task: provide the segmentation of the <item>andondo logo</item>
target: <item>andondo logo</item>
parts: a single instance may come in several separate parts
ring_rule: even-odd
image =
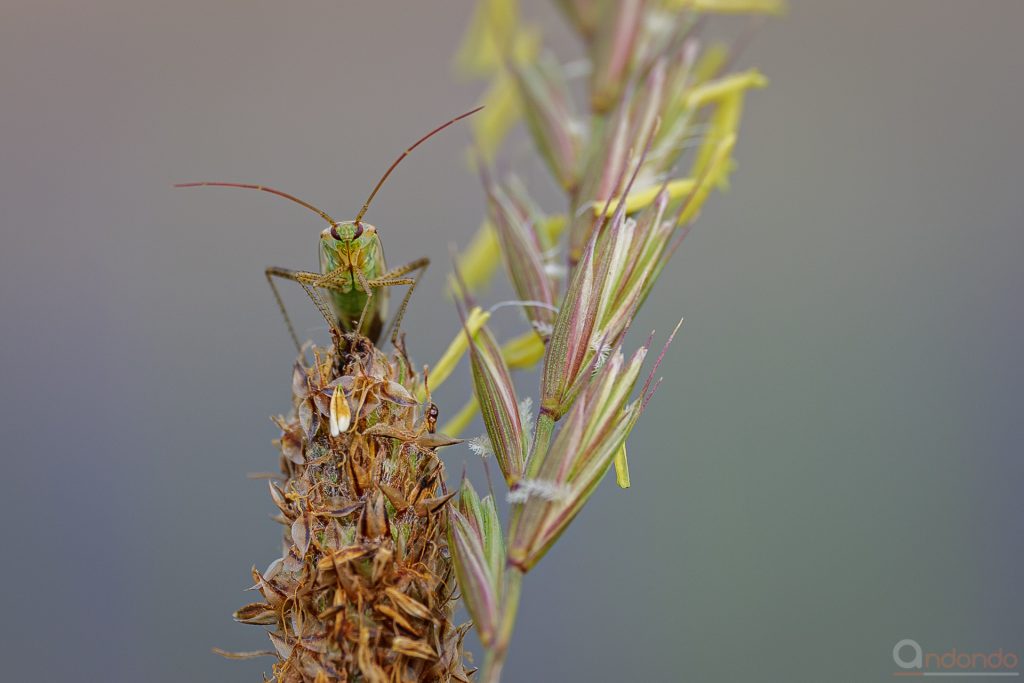
[[[1012,676],[1020,676],[1018,654],[1000,649],[991,652],[967,652],[953,648],[944,652],[925,652],[919,643],[912,639],[904,639],[895,644],[892,654],[894,661],[900,670],[893,672],[893,676],[963,676],[967,677]]]

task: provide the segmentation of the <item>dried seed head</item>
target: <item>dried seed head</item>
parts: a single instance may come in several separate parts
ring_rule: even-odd
[[[465,630],[452,624],[454,579],[448,544],[447,506],[452,494],[443,492],[443,467],[434,449],[459,442],[432,431],[438,412],[422,411],[413,398],[423,381],[410,373],[403,360],[390,358],[371,346],[340,360],[334,353],[312,348],[314,363],[296,366],[293,376],[294,416],[279,419],[283,482],[270,482],[271,497],[284,525],[284,553],[262,574],[254,569],[255,588],[263,599],[240,608],[233,615],[238,622],[268,626],[274,657],[273,675],[278,683],[341,681],[469,681],[461,646]]]

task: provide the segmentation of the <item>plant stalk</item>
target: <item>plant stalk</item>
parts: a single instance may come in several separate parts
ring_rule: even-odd
[[[533,440],[524,478],[529,479],[537,477],[550,447],[557,419],[556,415],[542,407],[538,416]],[[529,558],[525,556],[519,541],[517,531],[524,509],[523,505],[517,505],[512,508],[509,526],[510,530],[509,545],[507,553],[509,566],[514,566],[520,571],[528,571],[527,563]]]
[[[486,652],[481,683],[499,683],[503,667],[508,655],[509,646],[514,628],[521,595],[521,589],[524,572],[516,566],[510,564],[507,568],[501,621],[493,644]]]
[[[531,478],[537,475],[546,456],[551,443],[555,425],[558,418],[553,414],[542,407],[537,418],[533,442],[531,448],[525,476]]]
[[[526,571],[510,557],[507,565],[500,624],[494,641],[486,650],[481,683],[499,683],[514,629],[521,595],[522,581]],[[550,412],[542,409],[538,417],[526,476],[535,476],[551,444],[557,418]],[[516,527],[513,521],[512,528]]]

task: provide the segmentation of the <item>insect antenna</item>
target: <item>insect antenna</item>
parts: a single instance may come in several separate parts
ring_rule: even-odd
[[[368,209],[375,196],[385,181],[392,172],[407,155],[423,142],[453,124],[479,111],[485,107],[481,106],[462,114],[450,120],[434,129],[422,137],[402,153],[390,166],[379,180],[362,207],[353,222],[358,225]]]
[[[227,187],[258,190],[276,195],[285,198],[302,206],[318,214],[333,227],[338,224],[329,214],[313,205],[285,192],[269,187],[261,185],[221,182],[195,182],[193,183],[182,183],[173,185],[177,188],[206,187]]]

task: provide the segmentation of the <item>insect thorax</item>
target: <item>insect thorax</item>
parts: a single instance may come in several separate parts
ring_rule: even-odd
[[[365,223],[360,235],[347,239],[336,239],[334,232],[343,237],[356,234],[354,223],[338,223],[333,229],[326,229],[320,234],[319,247],[320,267],[323,274],[336,274],[332,279],[335,286],[326,289],[325,293],[342,329],[351,331],[367,303],[367,297],[360,280],[369,281],[379,277],[386,271],[382,248],[374,227]],[[377,288],[369,302],[363,333],[372,338],[387,314],[387,288]]]

